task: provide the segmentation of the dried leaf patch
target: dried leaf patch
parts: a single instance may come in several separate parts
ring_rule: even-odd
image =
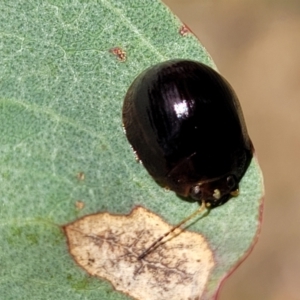
[[[91,275],[109,280],[116,290],[123,292],[136,299],[143,300],[152,300],[162,299],[173,300],[200,299],[211,271],[215,264],[212,253],[204,237],[199,234],[178,229],[166,242],[160,245],[140,261],[137,257],[156,239],[172,228],[169,224],[165,223],[160,217],[142,207],[137,207],[128,215],[115,215],[107,213],[101,213],[86,216],[63,227],[68,240],[69,250],[75,261]]]

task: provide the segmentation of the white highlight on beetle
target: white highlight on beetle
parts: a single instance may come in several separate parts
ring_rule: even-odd
[[[174,109],[178,118],[183,117],[183,116],[188,117],[189,113],[188,115],[188,105],[186,100],[183,100],[183,101],[179,103],[175,103],[174,105]]]

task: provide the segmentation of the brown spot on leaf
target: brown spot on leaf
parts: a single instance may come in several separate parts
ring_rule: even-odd
[[[63,227],[68,240],[69,250],[75,261],[90,274],[109,280],[116,290],[123,292],[134,298],[151,300],[164,299],[171,300],[200,299],[211,271],[214,266],[214,261],[212,253],[204,237],[197,233],[178,230],[168,240],[139,261],[138,256],[158,237],[170,230],[171,226],[163,221],[160,217],[142,207],[137,207],[128,215],[114,215],[107,213],[101,213],[86,216]]]
[[[191,31],[187,25],[183,24],[180,28],[179,31],[180,35],[185,36],[190,33],[191,33]]]
[[[76,207],[76,209],[80,210],[84,208],[85,205],[83,201],[78,201],[80,200],[76,201],[75,205]]]
[[[76,176],[79,181],[81,181],[85,180],[85,174],[82,172],[77,173],[77,176]]]
[[[119,47],[115,47],[111,49],[110,48],[110,52],[115,55],[118,59],[119,60],[123,62],[126,61],[126,52],[122,49]]]

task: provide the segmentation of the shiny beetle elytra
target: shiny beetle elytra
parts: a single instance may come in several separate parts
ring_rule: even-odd
[[[181,196],[194,199],[204,204],[209,209],[226,203],[230,197],[238,195],[240,181],[250,164],[254,150],[248,134],[238,99],[230,84],[218,73],[208,66],[196,61],[176,59],[160,63],[147,69],[138,76],[131,85],[125,97],[123,108],[123,124],[127,138],[138,158],[157,183]]]

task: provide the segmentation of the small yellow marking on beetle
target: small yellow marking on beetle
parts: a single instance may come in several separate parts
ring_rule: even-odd
[[[215,189],[213,195],[214,198],[218,200],[221,198],[221,194],[219,189]]]
[[[211,207],[211,203],[207,202],[205,202],[205,206],[206,208],[210,208]]]
[[[234,197],[237,197],[239,194],[239,189],[235,189],[237,190],[230,192],[230,195]]]
[[[211,271],[215,264],[212,252],[203,236],[197,233],[177,229],[167,241],[156,248],[144,258],[139,260],[138,256],[148,247],[155,238],[160,236],[173,227],[166,223],[158,216],[142,207],[137,207],[128,215],[115,215],[107,213],[101,213],[86,216],[63,227],[68,240],[69,250],[75,261],[90,274],[110,281],[116,290],[123,292],[136,299],[146,300],[171,300],[200,299]]]

